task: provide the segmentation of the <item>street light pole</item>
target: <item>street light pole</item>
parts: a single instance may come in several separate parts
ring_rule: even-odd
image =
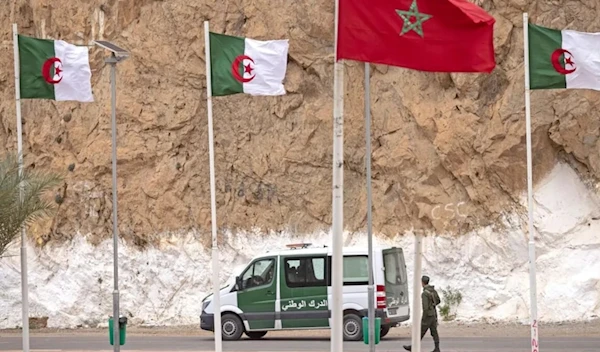
[[[120,348],[119,323],[119,299],[118,276],[118,244],[117,199],[117,169],[116,138],[117,134],[116,127],[116,65],[118,61],[114,53],[104,61],[110,65],[111,105],[112,144],[112,178],[113,212],[113,223],[114,271],[113,309],[113,344],[115,352],[119,352]]]
[[[120,336],[119,332],[120,324],[119,304],[118,269],[118,208],[117,185],[117,140],[116,117],[116,65],[128,57],[128,52],[112,43],[105,41],[94,41],[95,44],[107,50],[111,51],[111,56],[105,59],[105,63],[110,65],[111,106],[112,145],[112,190],[113,222],[113,251],[114,279],[113,302],[113,346],[114,352],[120,352]]]

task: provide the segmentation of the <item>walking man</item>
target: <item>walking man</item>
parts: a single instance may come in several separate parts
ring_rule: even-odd
[[[436,306],[441,302],[438,294],[433,285],[429,285],[429,276],[423,276],[421,280],[423,288],[423,291],[421,297],[423,310],[421,322],[421,340],[429,329],[434,341],[435,347],[432,352],[440,352],[439,345],[439,337],[437,329],[437,311]],[[411,345],[403,345],[404,349],[411,352]]]

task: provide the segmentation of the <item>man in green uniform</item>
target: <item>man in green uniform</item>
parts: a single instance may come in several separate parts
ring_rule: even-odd
[[[436,306],[441,302],[438,294],[433,285],[429,285],[429,276],[423,276],[421,282],[422,280],[423,291],[421,296],[423,311],[421,322],[421,340],[429,329],[430,330],[435,344],[435,349],[431,352],[440,352],[439,345],[439,337],[437,329],[437,311]],[[404,349],[411,351],[411,345],[403,345]]]

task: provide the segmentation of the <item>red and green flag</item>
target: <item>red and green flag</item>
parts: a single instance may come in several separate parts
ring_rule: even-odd
[[[421,71],[444,72],[491,72],[495,67],[493,35],[494,18],[480,7],[465,0],[339,0],[339,11],[337,60],[344,59],[402,67]]]

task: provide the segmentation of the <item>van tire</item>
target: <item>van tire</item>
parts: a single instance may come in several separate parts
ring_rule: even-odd
[[[382,326],[381,328],[380,337],[382,338],[386,336],[389,332],[391,328],[390,326]]]
[[[221,320],[222,330],[222,339],[228,341],[239,340],[241,336],[244,332],[244,328],[243,324],[241,320],[236,314],[227,313],[222,316]]]
[[[267,331],[252,331],[244,333],[251,339],[259,339],[263,337],[267,334]]]
[[[344,340],[349,341],[358,341],[363,339],[362,322],[361,318],[358,315],[350,313],[345,315],[343,319],[343,334]]]

